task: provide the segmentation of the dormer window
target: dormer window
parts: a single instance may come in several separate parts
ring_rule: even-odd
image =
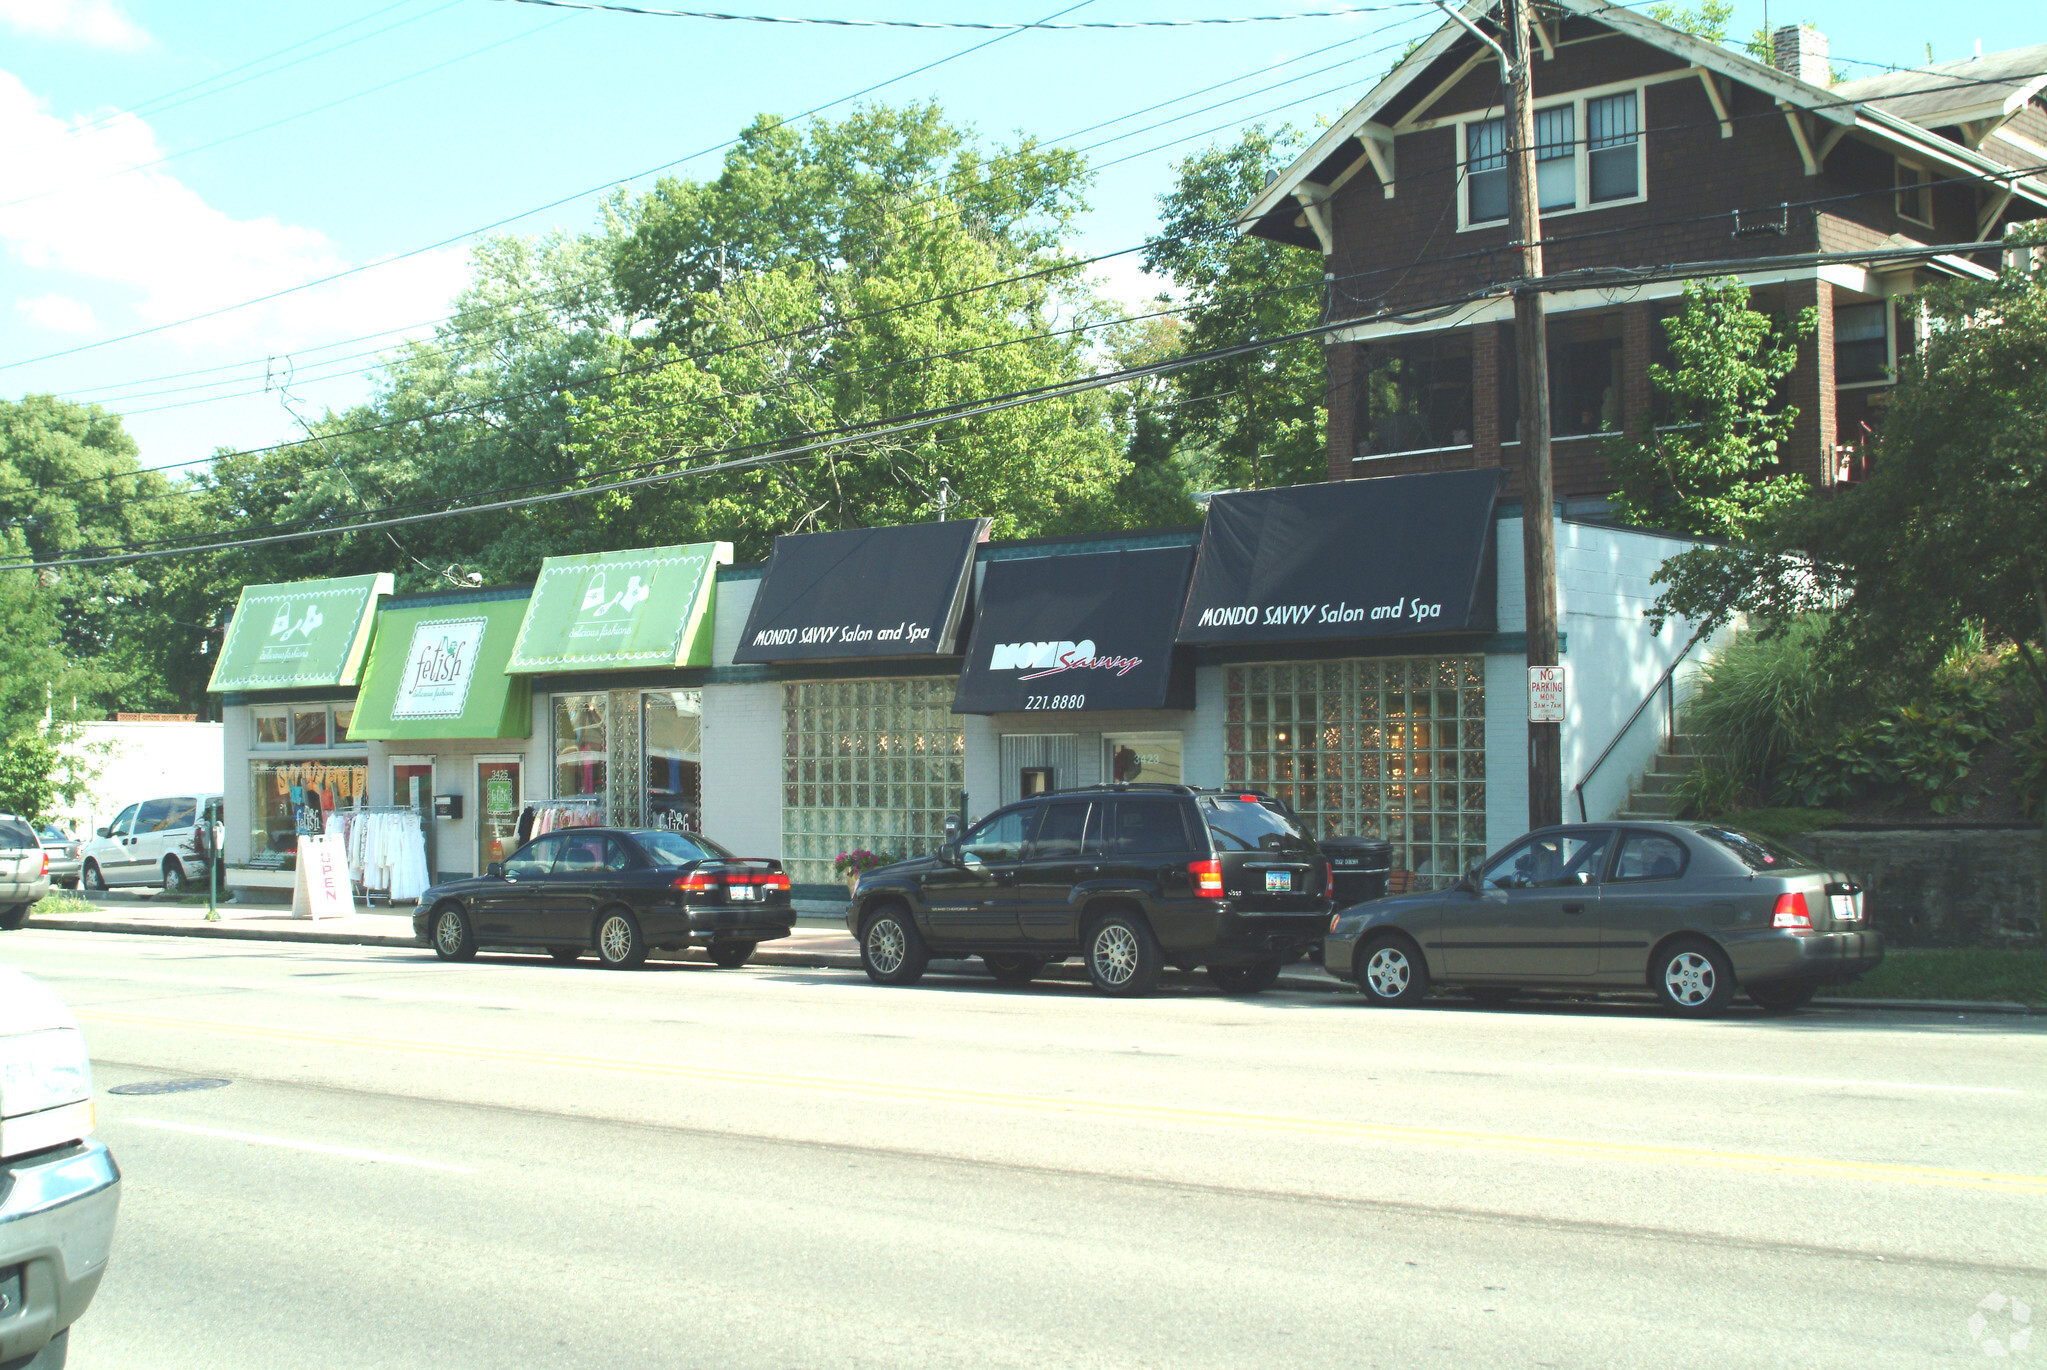
[[[1577,96],[1540,106],[1534,112],[1538,203],[1543,214],[1556,214],[1644,199],[1639,87],[1603,95]],[[1464,228],[1505,222],[1511,214],[1511,180],[1506,119],[1497,117],[1463,123]]]

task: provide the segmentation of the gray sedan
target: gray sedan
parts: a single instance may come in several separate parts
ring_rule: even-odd
[[[1820,985],[1850,982],[1881,963],[1882,935],[1865,927],[1862,891],[1852,880],[1768,839],[1711,824],[1626,822],[1538,829],[1471,870],[1453,888],[1371,901],[1335,913],[1325,945],[1325,965],[1335,976],[1353,981],[1375,1003],[1405,1007],[1419,1002],[1432,982],[1456,986],[1483,1002],[1505,999],[1523,987],[1623,990],[1649,988],[1671,1012],[1702,1017],[1724,1011],[1739,988],[1768,1012],[1788,1012],[1806,1004]]]

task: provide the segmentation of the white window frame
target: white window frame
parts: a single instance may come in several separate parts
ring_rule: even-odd
[[[250,750],[257,752],[288,752],[292,747],[291,710],[289,706],[251,708]],[[283,742],[267,742],[261,739],[261,722],[269,717],[282,721]]]
[[[1896,385],[1899,371],[1899,310],[1910,305],[1910,301],[1892,297],[1881,301],[1863,300],[1849,300],[1848,305],[1882,303],[1884,307],[1887,375],[1883,379],[1848,382],[1836,382],[1836,391],[1888,388]]]
[[[1574,160],[1576,171],[1576,204],[1573,208],[1541,211],[1543,220],[1642,203],[1648,199],[1646,104],[1646,81],[1630,81],[1586,88],[1534,103],[1535,111],[1573,105]],[[1632,92],[1637,102],[1636,162],[1638,194],[1630,198],[1591,203],[1588,116],[1587,106],[1591,100]],[[1474,222],[1470,220],[1466,167],[1470,126],[1504,116],[1504,110],[1497,106],[1467,114],[1449,122],[1454,131],[1457,180],[1456,194],[1459,232],[1500,228],[1512,223],[1512,218]]]
[[[250,752],[268,755],[294,753],[305,755],[341,752],[367,751],[367,742],[352,742],[338,731],[335,709],[355,707],[348,701],[251,706]],[[301,746],[296,743],[294,715],[316,711],[324,711],[327,717],[326,744]],[[260,741],[258,720],[267,717],[282,718],[286,742],[276,743]]]
[[[1929,229],[1933,227],[1932,183],[1934,179],[1932,171],[1923,164],[1905,157],[1894,157],[1894,212],[1901,221]],[[1908,168],[1917,173],[1919,179],[1915,187],[1918,204],[1925,209],[1925,218],[1905,212],[1902,206],[1907,188],[1902,179],[1904,171]]]

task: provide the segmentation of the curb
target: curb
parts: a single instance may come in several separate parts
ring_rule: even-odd
[[[413,948],[427,950],[413,936],[289,929],[254,929],[229,926],[161,926],[65,917],[33,918],[24,927],[68,931],[260,941]],[[2047,1008],[2006,1001],[1967,1001],[1912,999],[1871,999],[1824,996],[1815,998],[1808,1008],[1983,1014],[2011,1016],[2047,1016]],[[747,965],[859,971],[862,965],[857,953],[807,952],[775,948],[771,943],[754,952]],[[1287,970],[1275,988],[1289,991],[1332,994],[1354,994],[1353,985],[1321,971]],[[1645,996],[1584,994],[1539,990],[1527,992],[1532,1003],[1544,1000],[1589,1002],[1639,1000]],[[1069,964],[1046,966],[1037,979],[1074,983],[1087,983],[1084,967]],[[1164,985],[1190,985],[1201,981],[1198,975],[1167,969],[1160,979]],[[654,960],[708,961],[699,950],[680,955],[656,952],[649,957]],[[970,960],[934,961],[935,966],[967,967]]]

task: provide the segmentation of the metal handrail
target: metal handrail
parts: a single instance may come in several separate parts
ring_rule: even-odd
[[[1581,822],[1589,821],[1584,795],[1585,787],[1631,729],[1633,725],[1659,693],[1666,693],[1669,701],[1669,717],[1674,727],[1674,673],[1707,631],[1702,628],[1692,636],[1629,716],[1574,787]]]

